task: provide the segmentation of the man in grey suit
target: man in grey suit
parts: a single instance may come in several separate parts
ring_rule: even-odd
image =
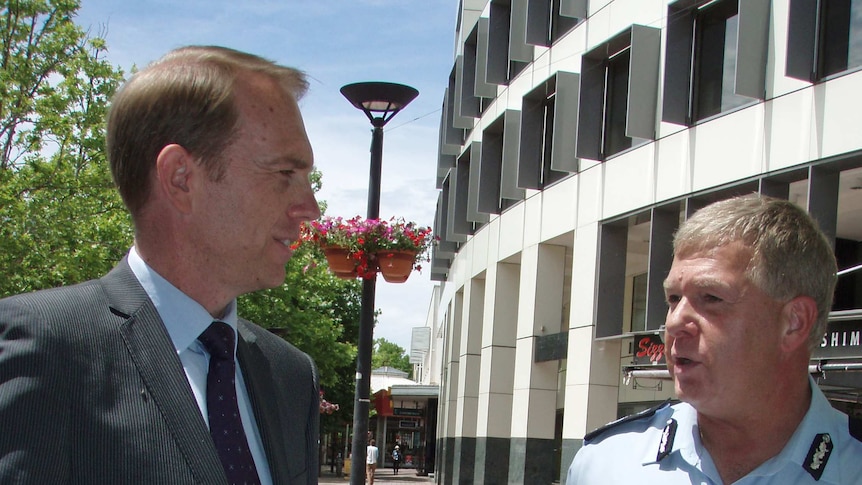
[[[314,159],[297,103],[308,87],[303,73],[251,55],[220,47],[189,47],[177,49],[133,76],[114,97],[108,120],[108,153],[113,176],[135,225],[135,242],[127,257],[100,280],[0,300],[0,483],[53,484],[122,484],[317,483],[318,391],[315,365],[307,355],[262,328],[237,316],[237,295],[282,284],[301,222],[320,217],[309,179]],[[213,351],[205,335],[217,326],[225,347]],[[210,396],[218,366],[218,386],[226,383],[227,393]],[[215,430],[224,420],[226,445]],[[237,479],[234,460],[247,475]],[[229,401],[232,411],[213,411],[223,405]]]

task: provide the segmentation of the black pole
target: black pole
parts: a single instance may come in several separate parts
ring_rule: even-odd
[[[365,455],[367,440],[370,393],[371,362],[373,346],[374,310],[376,286],[376,276],[363,280],[357,360],[352,447],[351,472],[350,485],[361,485],[365,484]],[[372,136],[369,191],[368,198],[367,219],[379,219],[379,211],[381,180],[383,131],[382,127],[385,122],[380,118],[374,118],[371,123],[374,127]]]

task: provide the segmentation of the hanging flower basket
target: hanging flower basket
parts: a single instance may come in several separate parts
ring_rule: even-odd
[[[352,258],[349,250],[342,247],[329,246],[322,249],[327,260],[330,270],[337,276],[344,279],[352,279],[357,277],[357,264],[356,260]]]
[[[429,260],[428,251],[433,240],[430,227],[418,227],[415,223],[393,218],[388,221],[377,219],[363,219],[358,216],[347,220],[340,218],[325,217],[303,225],[301,241],[319,246],[327,257],[331,271],[338,276],[347,279],[358,277],[368,279],[376,277],[377,273],[381,272],[387,282],[405,282],[413,270],[421,271],[421,262]]]
[[[417,251],[403,250],[397,250],[393,251],[381,251],[376,254],[378,267],[385,281],[392,283],[402,283],[406,281],[413,269],[417,255]]]

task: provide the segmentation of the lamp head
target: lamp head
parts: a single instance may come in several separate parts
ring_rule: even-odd
[[[414,88],[402,84],[383,82],[360,82],[343,86],[340,91],[353,106],[363,111],[375,127],[381,127],[419,95],[418,91]]]

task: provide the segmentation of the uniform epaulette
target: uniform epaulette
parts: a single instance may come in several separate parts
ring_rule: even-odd
[[[634,414],[629,415],[611,422],[592,431],[584,436],[584,442],[585,444],[595,439],[607,431],[623,424],[644,418],[650,417],[656,414],[660,410],[670,405],[672,399],[668,399],[660,404]]]
[[[859,441],[862,441],[862,419],[855,417],[850,417],[848,421],[849,427],[849,434]]]

